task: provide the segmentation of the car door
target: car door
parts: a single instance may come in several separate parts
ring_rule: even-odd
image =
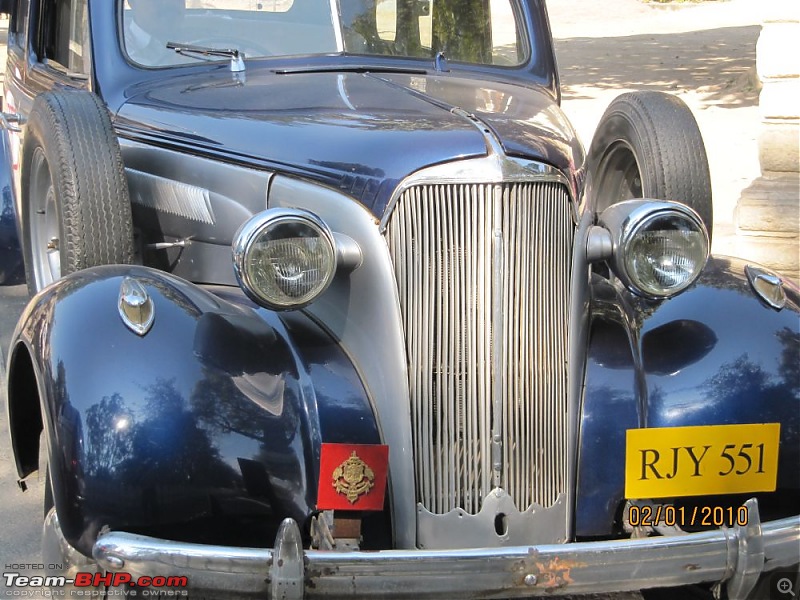
[[[9,38],[9,52],[8,79],[6,85],[6,105],[24,115],[28,114],[35,98],[38,94],[54,88],[91,89],[91,59],[88,17],[88,0],[19,0],[13,24],[14,36]]]
[[[3,110],[9,113],[15,113],[19,111],[18,107],[26,103],[22,98],[23,94],[23,85],[24,75],[27,71],[26,67],[28,40],[28,28],[31,0],[14,0],[9,8],[12,10],[7,34],[8,36],[6,70],[3,89]]]

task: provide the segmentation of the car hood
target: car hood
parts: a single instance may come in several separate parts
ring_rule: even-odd
[[[116,127],[121,136],[237,162],[313,178],[355,197],[377,216],[381,216],[396,186],[403,178],[424,167],[454,160],[487,155],[487,144],[481,127],[452,108],[457,107],[480,118],[500,141],[506,153],[551,163],[572,177],[583,161],[583,152],[571,127],[550,95],[535,88],[473,80],[445,75],[312,71],[277,71],[251,67],[244,76],[220,70],[188,73],[178,77],[158,78],[127,90],[128,99],[116,115]]]

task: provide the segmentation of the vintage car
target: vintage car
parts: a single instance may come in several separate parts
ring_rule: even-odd
[[[623,94],[610,105],[586,154],[564,114],[545,3],[538,0],[1,0],[0,11],[10,13],[1,159],[3,280],[27,283],[33,295],[9,347],[7,389],[10,430],[21,487],[36,470],[45,474],[44,562],[67,579],[78,573],[116,574],[101,585],[136,584],[138,577],[186,576],[190,597],[504,598],[641,590],[647,595],[679,586],[732,599],[764,597],[777,580],[795,585],[800,553],[800,294],[796,285],[754,263],[709,255],[712,215],[707,159],[695,120],[679,99],[655,92]]]

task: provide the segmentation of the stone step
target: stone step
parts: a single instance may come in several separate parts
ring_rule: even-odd
[[[800,234],[800,173],[772,173],[768,172],[755,180],[743,191],[736,208],[734,218],[737,234],[744,236],[795,238]]]
[[[798,77],[774,80],[768,80],[763,83],[759,98],[759,110],[763,120],[792,120],[796,122],[800,117],[800,75]]]
[[[762,123],[761,132],[758,139],[759,159],[762,172],[770,171],[788,173],[795,173],[800,172],[800,121],[796,120],[768,120]]]

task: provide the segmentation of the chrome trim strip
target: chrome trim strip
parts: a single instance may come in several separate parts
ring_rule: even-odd
[[[285,561],[279,566],[273,550],[210,546],[174,542],[114,531],[98,537],[92,554],[101,567],[113,571],[126,571],[136,577],[185,575],[195,591],[211,591],[230,596],[259,594],[269,598],[268,587],[280,568],[293,568],[292,581],[303,581],[307,598],[347,597],[352,598],[457,598],[554,596],[624,591],[707,582],[730,581],[731,600],[740,600],[751,590],[734,583],[752,575],[750,568],[771,570],[800,563],[800,516],[760,524],[756,500],[747,501],[749,526],[676,536],[537,546],[517,546],[500,549],[465,549],[436,551],[394,550],[371,552],[305,551],[292,558],[292,552],[282,552]],[[277,545],[283,549],[292,537],[285,530]],[[758,558],[763,545],[763,562]]]
[[[491,450],[492,488],[499,488],[507,484],[503,479],[504,462],[504,430],[503,423],[504,405],[503,401],[507,393],[507,383],[504,378],[506,362],[505,323],[503,300],[504,292],[503,278],[504,274],[504,243],[502,225],[502,208],[499,202],[493,202],[491,222],[492,247],[491,268],[492,272],[491,307],[491,353],[493,358],[491,368],[491,403],[492,407],[491,442]],[[465,457],[468,462],[471,457]]]
[[[127,167],[126,172],[128,178],[132,203],[159,211],[178,216],[210,225],[214,225],[215,219],[210,201],[209,190],[133,169]]]

